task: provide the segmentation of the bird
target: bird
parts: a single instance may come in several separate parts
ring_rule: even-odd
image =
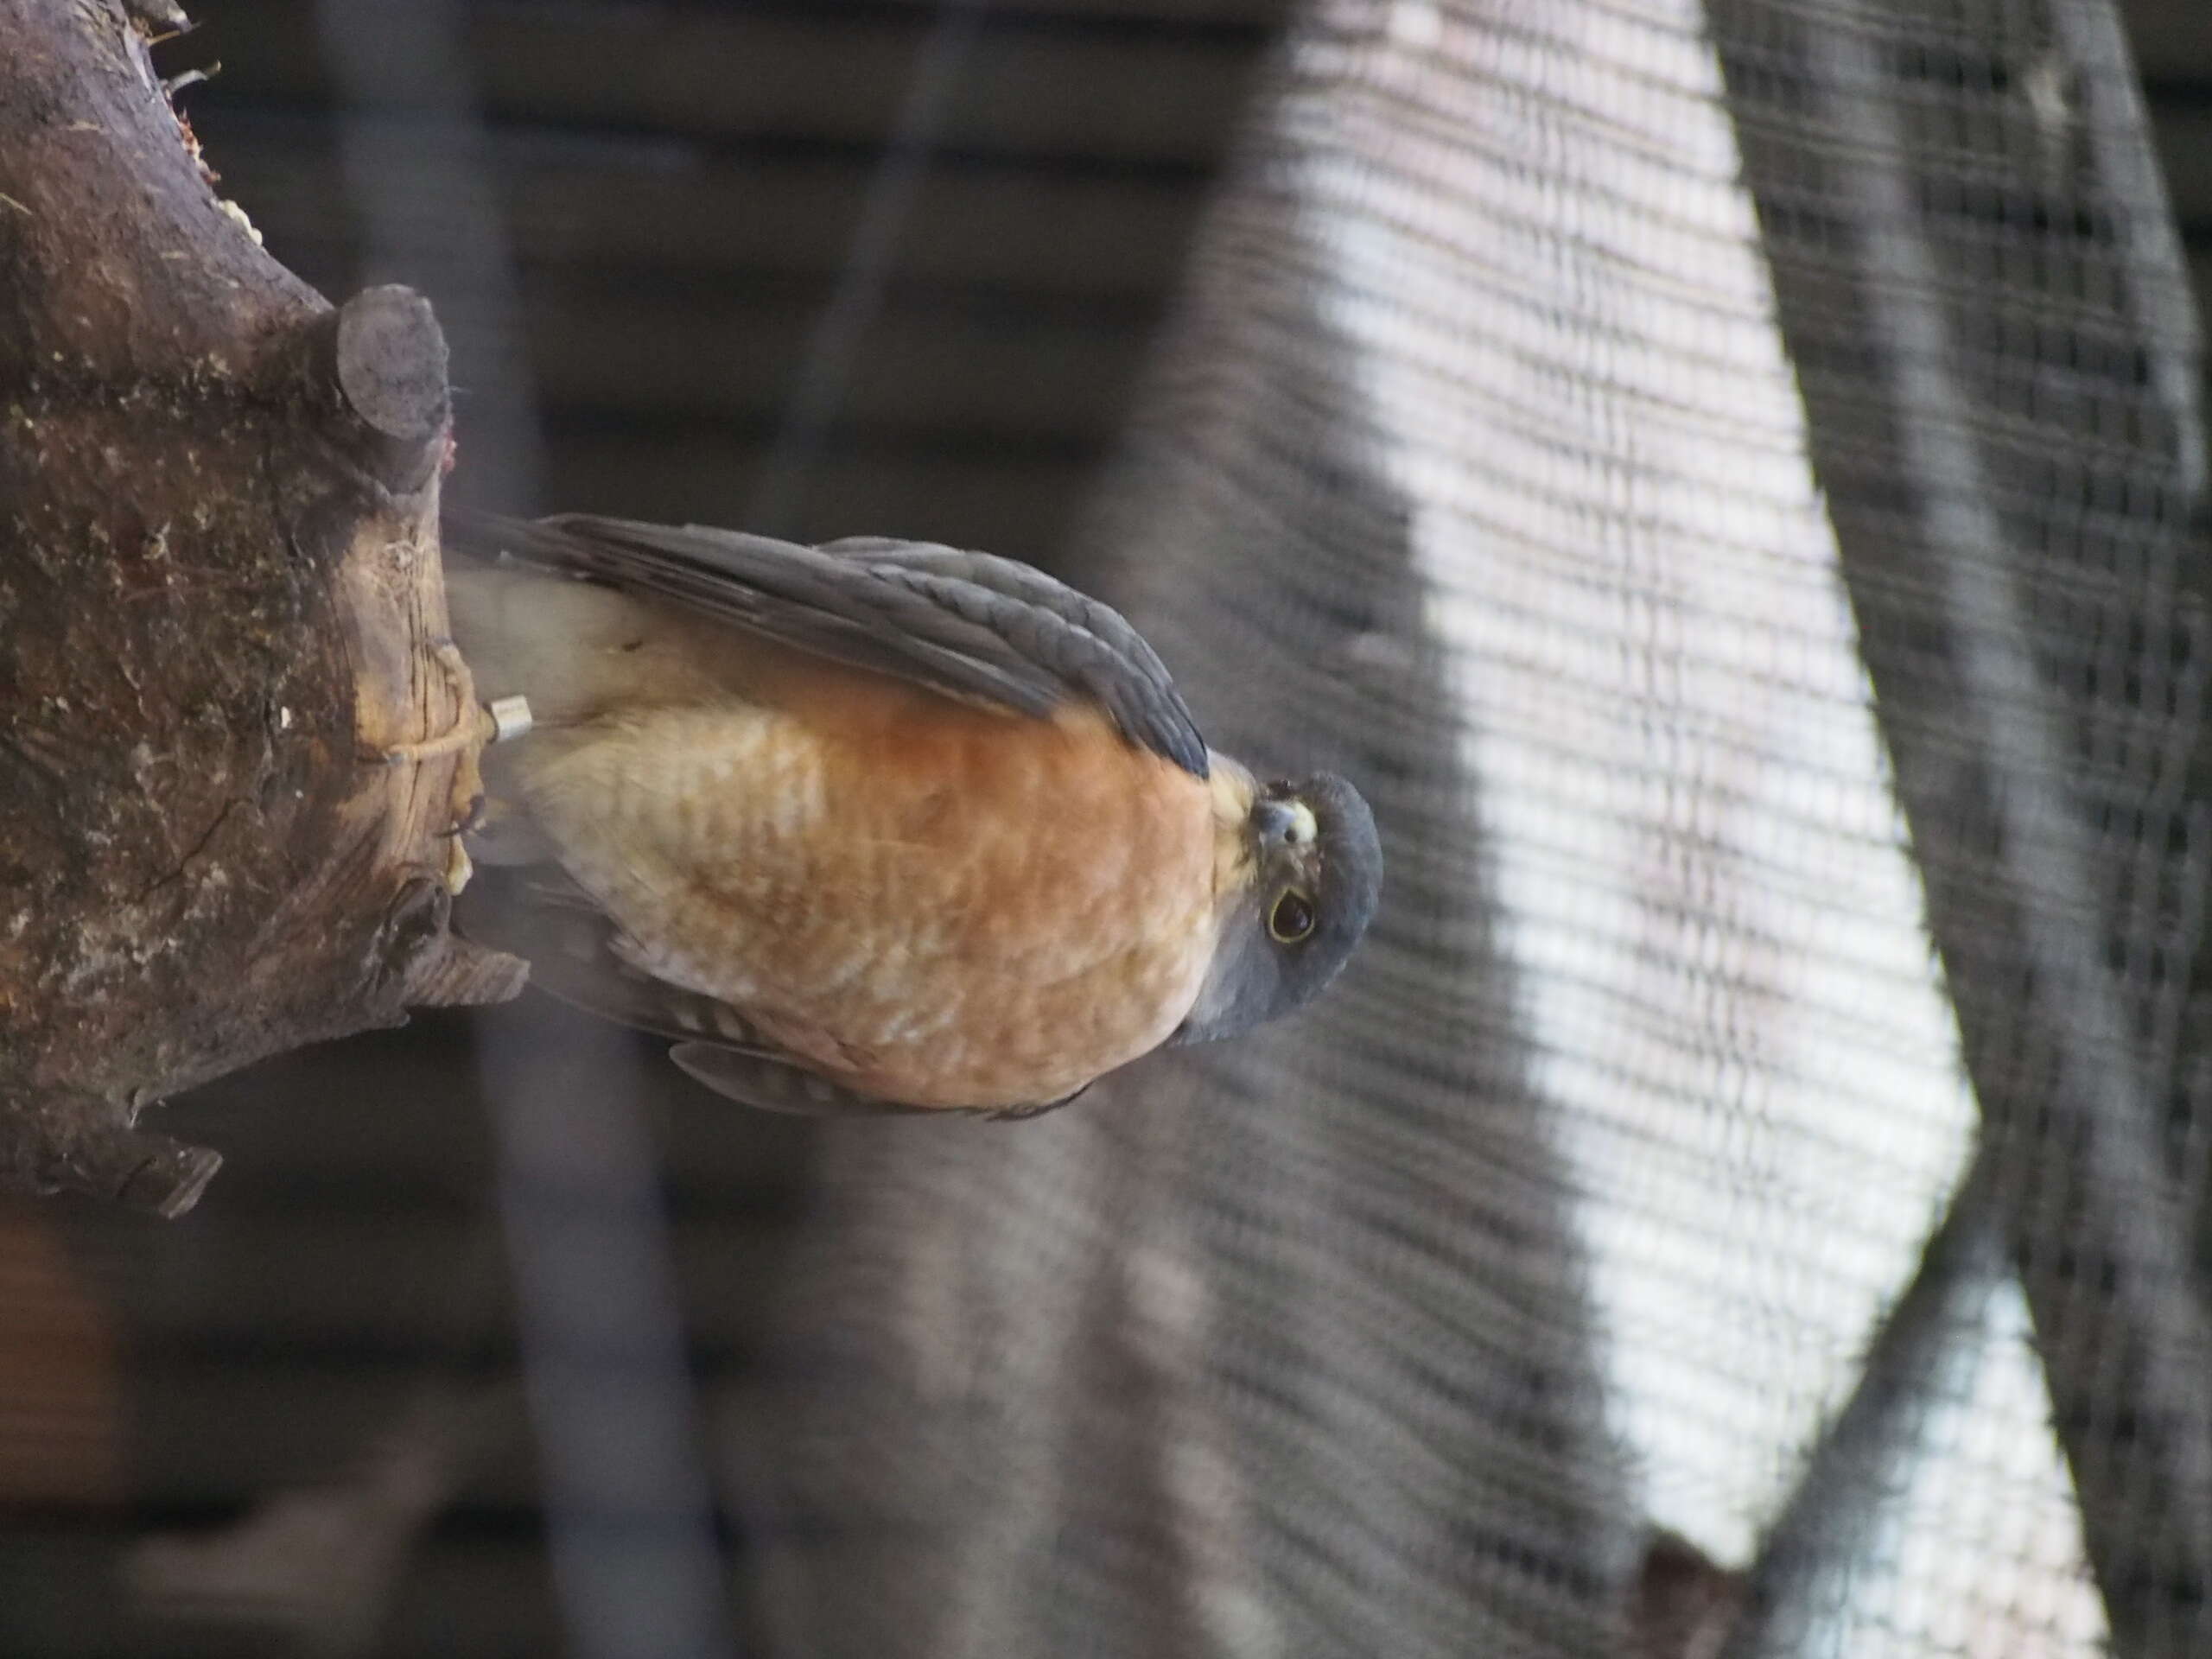
[[[484,795],[461,832],[475,872],[453,912],[463,937],[524,957],[539,986],[577,1007],[671,1040],[671,1058],[707,1088],[747,1105],[826,1117],[946,1112],[1017,1119],[1052,1109],[1152,1050],[1232,1037],[1310,1003],[1351,959],[1378,905],[1383,858],[1373,813],[1353,785],[1332,773],[1268,780],[1208,746],[1161,659],[1122,614],[1022,562],[932,543],[860,536],[810,546],[740,531],[574,514],[527,520],[448,509],[442,523],[452,638],[486,707],[529,706],[528,731],[483,751]]]

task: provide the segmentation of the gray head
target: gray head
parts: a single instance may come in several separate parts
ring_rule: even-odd
[[[1213,963],[1192,1008],[1170,1041],[1179,1045],[1231,1036],[1298,1009],[1316,997],[1341,971],[1363,938],[1378,902],[1382,871],[1382,851],[1371,810],[1349,781],[1324,772],[1298,781],[1279,780],[1258,786],[1246,825],[1253,852],[1252,881],[1224,917]]]

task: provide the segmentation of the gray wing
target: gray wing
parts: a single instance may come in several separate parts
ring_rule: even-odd
[[[1119,613],[1020,563],[938,544],[856,537],[812,549],[764,537],[697,526],[671,527],[579,514],[524,521],[450,510],[444,518],[448,546],[466,556],[512,558],[623,589],[657,596],[747,631],[861,668],[893,675],[946,695],[1041,717],[1073,701],[1102,708],[1126,739],[1201,779],[1208,775],[1207,750],[1192,716],[1157,655]]]
[[[620,930],[590,894],[555,864],[537,864],[514,868],[480,864],[452,907],[454,928],[474,943],[519,957],[531,964],[531,983],[583,1010],[674,1041],[705,1040],[775,1052],[732,1007],[658,978],[630,964],[619,945]]]
[[[992,1122],[1023,1121],[1058,1109],[1081,1096],[1085,1089],[1050,1102],[992,1110],[951,1108],[926,1108],[874,1099],[846,1089],[797,1065],[753,1052],[702,1041],[680,1043],[671,1051],[671,1058],[690,1077],[715,1093],[748,1106],[775,1112],[828,1117],[848,1117],[918,1115],[945,1117],[980,1116]]]
[[[934,1109],[879,1100],[852,1091],[792,1064],[756,1052],[703,1041],[680,1042],[670,1051],[670,1057],[681,1070],[708,1090],[745,1105],[772,1112],[826,1117],[905,1116],[966,1116],[959,1109]]]
[[[674,1042],[671,1057],[686,1073],[725,1096],[765,1109],[824,1116],[919,1115],[940,1109],[867,1097],[804,1071],[766,1041],[732,1006],[650,976],[627,963],[616,945],[617,929],[588,894],[555,867],[538,866],[524,870],[481,867],[454,904],[454,925],[473,942],[521,957],[531,964],[531,983],[577,1008]]]

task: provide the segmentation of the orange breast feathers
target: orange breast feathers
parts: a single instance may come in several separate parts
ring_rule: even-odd
[[[871,675],[812,665],[804,686],[754,680],[748,696],[607,715],[555,737],[519,779],[527,804],[568,868],[634,941],[637,966],[734,1007],[765,1034],[824,1073],[869,1094],[923,1105],[1010,1107],[1058,1098],[1159,1045],[1191,1008],[1216,947],[1217,812],[1209,785],[1123,741],[1096,711],[1072,709],[1047,721],[974,709]]]

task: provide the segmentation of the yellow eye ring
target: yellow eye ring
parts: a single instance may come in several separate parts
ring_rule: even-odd
[[[1313,933],[1319,919],[1313,901],[1306,895],[1294,889],[1287,889],[1275,901],[1268,914],[1267,926],[1271,938],[1280,944],[1289,944],[1300,943]]]

